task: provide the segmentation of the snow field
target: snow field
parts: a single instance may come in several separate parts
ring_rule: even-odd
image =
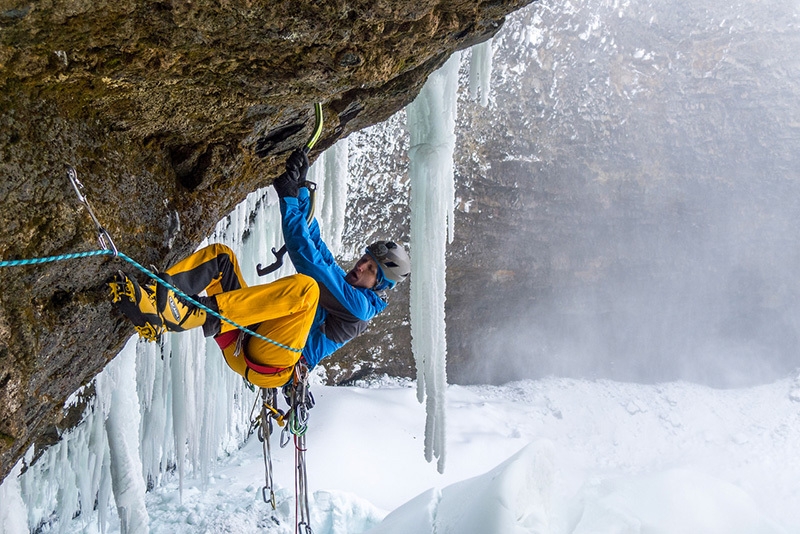
[[[500,386],[448,387],[448,467],[442,476],[423,459],[424,411],[410,388],[373,389],[313,387],[318,402],[312,413],[307,455],[315,533],[362,533],[371,525],[375,534],[421,532],[447,532],[472,533],[505,532],[585,534],[590,532],[739,533],[800,532],[800,513],[796,506],[800,493],[800,462],[793,448],[800,436],[798,405],[791,400],[792,380],[745,390],[722,391],[685,383],[642,385],[549,378]],[[210,508],[224,507],[226,513],[207,523],[210,532],[226,532],[239,517],[245,524],[256,515],[276,532],[291,532],[293,512],[291,450],[279,449],[275,463],[275,482],[282,486],[275,521],[258,494],[263,478],[260,443],[252,439],[230,465],[221,467],[213,485],[228,489],[196,494],[195,522]],[[154,524],[165,507],[150,502],[171,493],[160,489],[148,500]],[[378,522],[388,510],[394,510],[380,526]],[[172,532],[181,523],[167,521]]]
[[[443,475],[423,459],[424,407],[417,402],[413,384],[367,388],[311,387],[318,403],[311,412],[307,455],[313,529],[316,534],[370,532],[376,534],[422,532],[452,533],[505,532],[564,534],[609,533],[800,533],[800,461],[795,448],[800,439],[800,404],[796,401],[798,384],[790,379],[749,389],[719,390],[687,383],[645,385],[553,378],[498,386],[450,386],[447,390],[448,465]],[[261,444],[255,437],[214,464],[207,480],[192,473],[184,479],[182,497],[177,474],[165,475],[165,484],[145,495],[151,533],[294,532],[293,456],[291,448],[279,449],[275,433],[272,439],[278,508],[274,513],[261,497],[264,475]],[[20,503],[29,504],[31,496],[21,496],[18,480],[10,476],[0,488],[0,533],[26,532],[25,514],[19,515]],[[99,532],[97,521],[83,516],[44,528],[42,532]],[[108,513],[108,533],[121,532],[115,512]]]

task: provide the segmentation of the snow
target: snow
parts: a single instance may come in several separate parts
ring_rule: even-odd
[[[411,184],[411,253],[412,267],[410,304],[412,347],[417,370],[418,384],[417,394],[419,402],[426,402],[425,458],[429,461],[437,457],[438,471],[443,472],[445,464],[445,414],[444,391],[446,386],[445,281],[446,266],[445,257],[447,243],[453,241],[455,196],[453,161],[460,53],[452,55],[444,66],[430,76],[417,97],[406,109],[410,141],[409,158],[409,177]]]
[[[800,459],[795,452],[800,435],[800,411],[790,395],[799,384],[791,378],[749,389],[719,390],[688,383],[648,385],[552,378],[497,386],[448,386],[446,393],[449,444],[447,473],[440,474],[420,457],[418,446],[424,438],[424,409],[416,400],[414,384],[386,382],[378,387],[311,387],[318,403],[311,412],[307,454],[313,530],[317,534],[434,532],[469,534],[496,532],[565,534],[655,532],[669,534],[791,533],[800,531]],[[293,450],[273,447],[278,508],[275,512],[260,498],[264,479],[261,444],[253,437],[243,447],[222,455],[205,482],[198,474],[186,474],[182,497],[178,476],[165,474],[166,483],[144,495],[152,533],[262,531],[282,534],[294,532]],[[58,484],[60,479],[37,478],[24,495],[19,494],[32,469],[18,479],[10,476],[0,488],[0,532],[27,532],[23,503],[29,503],[33,493]],[[68,514],[41,532],[98,532],[97,523],[82,515],[71,521]],[[109,519],[107,533],[121,532],[118,521]]]
[[[549,520],[547,510],[553,475],[552,456],[552,444],[548,442],[534,442],[489,472],[448,486],[441,491],[434,489],[426,491],[388,515],[382,523],[369,533],[374,534],[388,534],[405,532],[502,533],[549,533]]]
[[[764,516],[752,498],[739,487],[705,474],[687,469],[677,468],[658,473],[606,481],[584,490],[588,504],[584,506],[582,515],[572,532],[576,534],[596,532],[596,524],[604,524],[613,528],[613,532],[657,531],[706,534],[736,534],[781,532],[778,528]]]
[[[17,532],[27,532],[27,519],[25,515],[26,505],[22,498],[19,478],[22,466],[21,461],[12,470],[0,487],[0,532],[14,533]]]

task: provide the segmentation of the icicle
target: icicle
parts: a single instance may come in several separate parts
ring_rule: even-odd
[[[348,169],[349,151],[349,142],[346,138],[339,140],[336,144],[326,151],[324,155],[325,175],[325,193],[323,211],[326,216],[322,230],[324,240],[333,254],[338,257],[342,254],[342,236],[344,231],[349,177]]]
[[[172,426],[171,411],[166,408],[170,394],[171,383],[168,367],[170,361],[169,354],[164,355],[164,346],[159,344],[140,342],[137,345],[137,391],[142,412],[140,433],[141,437],[141,453],[143,469],[143,477],[149,487],[157,486],[160,482],[164,467],[174,459],[174,450],[169,439],[169,430]]]
[[[331,215],[330,206],[326,199],[328,196],[328,180],[325,171],[325,163],[327,154],[327,150],[319,156],[309,170],[307,180],[316,184],[315,212],[315,216],[319,222],[323,234],[327,225],[328,219]]]
[[[176,456],[175,460],[179,479],[179,495],[182,500],[183,488],[186,470],[186,451],[187,427],[186,414],[191,410],[187,405],[188,401],[185,388],[183,387],[185,366],[181,340],[176,336],[170,334],[168,340],[171,344],[170,369],[171,381],[174,385],[172,389],[171,407],[173,416],[172,432]]]
[[[440,70],[431,75],[417,98],[407,109],[410,150],[409,174],[411,182],[411,235],[412,261],[411,302],[412,346],[417,366],[418,400],[426,402],[425,456],[429,462],[436,456],[438,472],[443,472],[445,461],[445,401],[446,379],[445,294],[445,247],[453,238],[454,183],[453,178],[453,154],[455,146],[455,127],[458,81],[459,54],[454,54]]]
[[[135,384],[135,372],[136,340],[130,339],[123,351],[108,365],[102,377],[96,381],[100,395],[110,399],[106,428],[110,451],[112,488],[120,520],[120,529],[123,534],[149,533],[149,518],[144,500],[145,486],[142,476],[142,468],[139,453],[139,421],[140,413]]]
[[[469,95],[471,100],[476,100],[480,97],[479,102],[482,107],[488,107],[489,95],[491,87],[490,81],[492,68],[492,38],[471,48],[472,55],[470,61],[469,90]]]
[[[7,476],[0,486],[0,532],[15,533],[28,533],[29,531],[27,524],[27,507],[22,498],[19,477],[22,466],[22,461],[20,460]]]

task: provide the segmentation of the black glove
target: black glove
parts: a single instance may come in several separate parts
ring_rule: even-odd
[[[300,185],[305,182],[309,166],[309,161],[305,152],[300,149],[295,149],[286,161],[286,174],[292,179]]]
[[[299,192],[299,186],[298,182],[290,177],[287,173],[283,173],[273,181],[273,185],[279,197],[279,198],[290,197],[297,197]]]

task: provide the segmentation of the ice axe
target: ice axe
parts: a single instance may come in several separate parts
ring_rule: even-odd
[[[321,134],[323,125],[322,103],[315,103],[315,127],[311,137],[302,149],[305,154],[308,154],[318,140]],[[262,268],[260,263],[255,267],[259,276],[264,276],[273,272],[280,268],[283,263],[283,258],[287,251],[285,243],[278,251],[274,247],[270,250],[276,258],[274,262],[266,267]],[[310,197],[310,207],[306,222],[310,223],[314,215],[316,184],[312,182],[306,181],[303,185],[309,189]]]

